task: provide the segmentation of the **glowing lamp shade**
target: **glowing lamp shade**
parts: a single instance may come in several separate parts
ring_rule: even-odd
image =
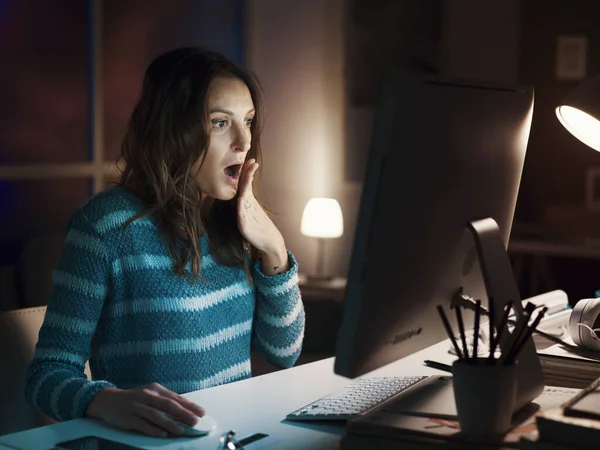
[[[585,144],[597,151],[600,151],[600,76],[596,76],[586,80],[582,83],[566,98],[562,104],[556,107],[556,114],[558,119],[565,128],[578,139]]]
[[[336,238],[343,235],[343,215],[339,204],[336,199],[328,198],[311,198],[305,206],[302,216],[301,223],[301,232],[303,235],[320,238]]]
[[[325,243],[328,238],[337,238],[343,236],[343,217],[340,205],[335,199],[329,198],[312,198],[307,203],[303,211],[300,230],[303,235],[316,238],[318,247],[316,273],[309,275],[309,280],[314,282],[321,281],[331,281],[332,277],[327,272],[325,268],[326,264]]]

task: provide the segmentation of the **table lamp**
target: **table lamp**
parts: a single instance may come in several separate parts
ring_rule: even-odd
[[[600,74],[586,80],[576,87],[555,110],[558,119],[565,128],[578,139],[585,144],[597,151],[600,151]]]
[[[339,204],[336,199],[319,197],[317,198],[311,198],[307,203],[304,209],[301,220],[301,232],[303,235],[317,238],[318,247],[317,264],[316,274],[309,275],[309,280],[316,281],[327,281],[333,279],[325,271],[325,247],[327,239],[337,238],[343,235],[343,215]]]

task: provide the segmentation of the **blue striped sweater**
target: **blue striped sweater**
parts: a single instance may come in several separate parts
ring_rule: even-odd
[[[252,288],[242,268],[223,266],[211,257],[206,236],[201,238],[202,259],[201,274],[204,280],[192,281],[174,274],[167,247],[152,217],[146,216],[123,228],[124,223],[143,208],[134,196],[123,187],[111,187],[93,197],[78,208],[71,217],[62,251],[53,275],[52,288],[45,317],[26,382],[26,396],[31,405],[58,421],[81,417],[93,395],[104,387],[133,388],[156,381],[179,394],[251,377],[250,353],[252,345],[271,363],[280,367],[291,367],[299,357],[303,338],[305,317],[298,284],[298,268],[295,258],[289,253],[290,268],[287,272],[273,276],[263,275],[259,262],[255,262]],[[93,380],[88,380],[83,371],[88,359]]]

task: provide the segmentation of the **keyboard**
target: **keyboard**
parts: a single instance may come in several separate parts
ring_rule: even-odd
[[[400,376],[398,377],[366,377],[355,381],[345,386],[338,391],[333,392],[288,414],[285,419],[298,421],[317,420],[349,420],[365,414],[392,399],[409,388],[431,376]]]

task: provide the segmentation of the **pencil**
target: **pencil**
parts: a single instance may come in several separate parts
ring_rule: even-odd
[[[536,306],[536,305],[530,302],[528,302],[525,306],[525,310],[530,316],[537,307]]]
[[[510,353],[507,358],[506,364],[510,364],[514,362],[514,361],[529,338],[532,334],[547,311],[549,307],[543,307],[534,320],[526,329],[515,345]]]
[[[452,373],[452,368],[450,365],[431,360],[424,360],[424,363],[426,366],[441,370]]]
[[[454,347],[457,354],[458,358],[463,358],[462,354],[455,339],[454,334],[446,316],[441,305],[437,305],[437,309],[442,321],[448,335]]]
[[[505,309],[497,330],[496,336],[493,340],[490,340],[490,362],[493,363],[495,358],[495,351],[498,344],[503,334],[504,329],[508,327],[508,318],[512,309],[513,301],[509,300],[505,305]]]
[[[464,359],[467,360],[469,359],[469,355],[468,348],[466,340],[464,325],[463,323],[461,310],[459,306],[456,306],[455,309],[457,321],[464,353]]]
[[[564,416],[586,417],[590,418],[597,419],[596,414],[592,413],[588,413],[581,411],[574,410],[573,407],[583,398],[597,390],[600,385],[600,378],[598,378],[592,382],[582,389],[575,395],[562,405]]]
[[[477,361],[478,353],[479,329],[480,327],[481,305],[481,300],[477,299],[476,302],[476,306],[474,322],[473,339],[473,359]]]
[[[507,360],[509,355],[518,341],[522,334],[525,328],[528,324],[530,319],[530,315],[523,311],[518,319],[516,324],[507,342],[507,345],[502,349],[502,353],[498,364],[507,364]]]
[[[494,336],[495,325],[494,320],[495,320],[494,301],[493,297],[489,295],[488,302],[488,309],[489,331],[489,349],[491,349],[491,344],[493,340]],[[494,358],[490,350],[488,362],[492,363]]]

